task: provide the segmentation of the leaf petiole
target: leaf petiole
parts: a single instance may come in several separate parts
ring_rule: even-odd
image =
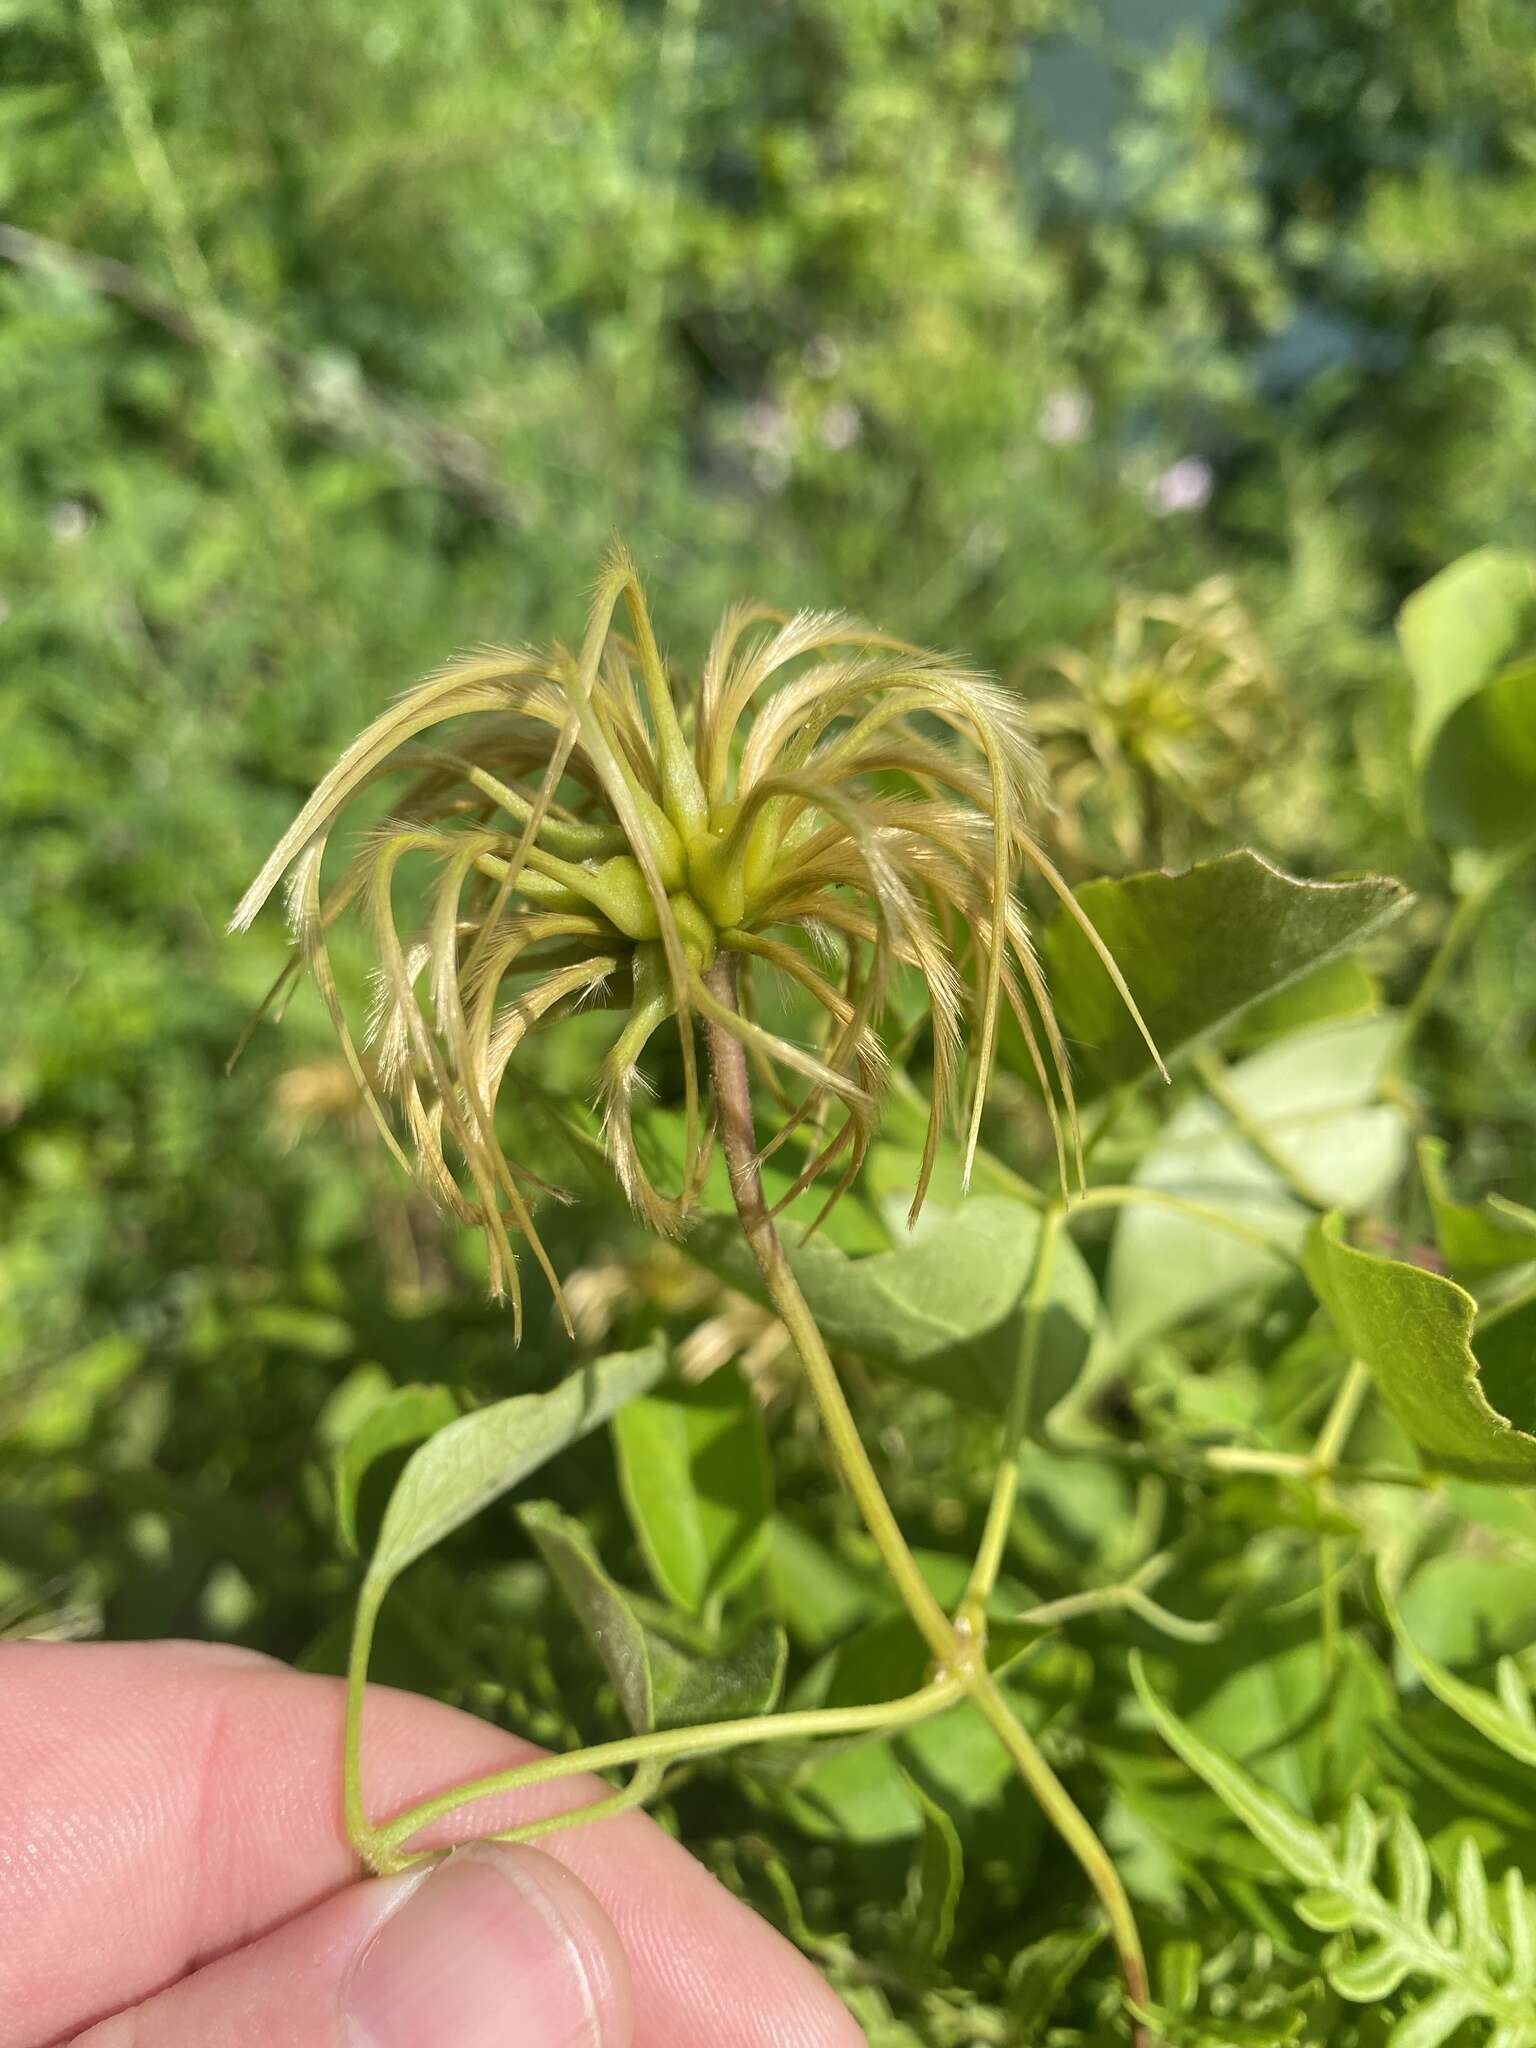
[[[520,1791],[576,1774],[637,1765],[636,1780],[646,1771],[676,1757],[706,1755],[763,1742],[883,1733],[928,1719],[961,1698],[965,1689],[959,1678],[949,1674],[900,1699],[869,1705],[804,1710],[645,1733],[531,1761],[466,1783],[422,1802],[368,1832],[369,1860],[377,1870],[416,1832],[463,1806],[488,1797]],[[554,1828],[572,1825],[611,1810],[606,1800],[527,1823],[500,1839],[530,1840]],[[634,1792],[633,1782],[620,1797]]]

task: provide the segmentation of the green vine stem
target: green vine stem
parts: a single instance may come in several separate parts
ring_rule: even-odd
[[[555,1833],[615,1816],[648,1802],[660,1792],[665,1772],[664,1761],[647,1760],[635,1768],[628,1783],[604,1797],[506,1829],[492,1831],[480,1839],[512,1844],[533,1842]],[[391,1850],[381,1855],[379,1874],[396,1874],[406,1869],[438,1861],[450,1852],[445,1848],[403,1853]]]
[[[1021,1452],[1027,1428],[1030,1402],[1036,1374],[1045,1309],[1055,1269],[1055,1256],[1065,1215],[1060,1204],[1054,1204],[1042,1213],[1033,1270],[1024,1302],[1022,1339],[1005,1422],[1002,1451],[983,1533],[959,1613],[974,1628],[984,1628],[986,1608],[1002,1565],[1018,1493]]]
[[[1220,1622],[1204,1622],[1177,1615],[1151,1598],[1149,1589],[1172,1569],[1172,1553],[1153,1554],[1124,1581],[1052,1600],[1023,1611],[1014,1619],[1046,1630],[1079,1619],[1116,1610],[1128,1610],[1151,1627],[1180,1641],[1204,1643],[1219,1640],[1222,1633]]]
[[[952,1674],[936,1679],[915,1693],[877,1704],[787,1712],[644,1733],[557,1755],[540,1757],[461,1785],[419,1803],[369,1831],[370,1865],[380,1873],[402,1867],[397,1855],[418,1831],[467,1804],[557,1781],[573,1775],[637,1766],[637,1777],[674,1758],[713,1754],[760,1743],[886,1733],[930,1718],[963,1698],[966,1686]],[[527,1823],[494,1839],[528,1840],[612,1810],[607,1799]],[[633,1784],[615,1797],[629,1805]]]
[[[1372,1385],[1368,1368],[1357,1358],[1351,1362],[1339,1386],[1314,1446],[1311,1462],[1314,1491],[1320,1513],[1325,1517],[1336,1506],[1335,1470]],[[1336,1665],[1342,1633],[1338,1544],[1334,1536],[1326,1531],[1318,1536],[1318,1549],[1321,1608],[1321,1639],[1325,1668],[1331,1671]]]
[[[1298,1268],[1300,1263],[1294,1251],[1273,1236],[1223,1210],[1166,1190],[1129,1183],[1096,1185],[1074,1196],[1071,1206],[1071,1218],[1101,1207],[1139,1205],[1160,1208],[1229,1235]]]
[[[1114,1863],[986,1666],[986,1606],[1001,1567],[1018,1488],[1018,1465],[1056,1251],[1068,1215],[1059,1202],[1046,1203],[1024,1310],[1025,1327],[1005,1425],[1000,1469],[966,1595],[955,1618],[947,1614],[924,1579],[881,1486],[823,1338],[789,1264],[762,1191],[745,1049],[720,1023],[705,1023],[720,1135],[738,1215],[772,1303],[795,1344],[839,1470],[847,1483],[897,1592],[934,1658],[933,1679],[912,1695],[871,1705],[794,1711],[641,1734],[523,1763],[449,1789],[374,1825],[367,1818],[361,1782],[361,1752],[367,1671],[378,1613],[387,1587],[365,1578],[359,1597],[348,1668],[345,1730],[344,1809],[348,1834],[369,1867],[381,1874],[404,1870],[443,1852],[407,1847],[420,1830],[469,1804],[583,1774],[633,1767],[629,1783],[589,1802],[494,1833],[491,1840],[525,1841],[641,1805],[658,1791],[666,1762],[767,1742],[886,1734],[912,1726],[968,1698],[986,1721],[1092,1884],[1108,1922],[1132,2008],[1145,2007],[1149,1981],[1135,1916]],[[726,953],[705,979],[721,1008],[736,1008],[736,961]],[[1143,1596],[1138,1579],[1106,1596],[1132,1605]],[[1096,1190],[1106,1201],[1141,1199],[1148,1190]],[[1133,2038],[1146,2048],[1147,2030],[1136,2021]]]
[[[827,1348],[786,1256],[763,1194],[744,1049],[722,1026],[711,1021],[704,1027],[721,1140],[739,1219],[767,1292],[800,1357],[834,1456],[905,1606],[933,1653],[940,1678],[954,1678],[997,1735],[1037,1801],[1081,1865],[1107,1916],[1131,2006],[1145,2007],[1149,1986],[1139,1931],[1122,1881],[1108,1853],[990,1674],[985,1657],[985,1617],[964,1607],[955,1621],[945,1614],[915,1563],[863,1443]],[[736,1008],[736,961],[723,953],[705,979],[721,1008]],[[1010,1401],[1010,1432],[1015,1410],[1027,1410],[1028,1385]],[[1018,1378],[1027,1380],[1027,1361],[1021,1359]],[[1145,2045],[1145,2031],[1138,2023],[1134,2037]]]
[[[363,1581],[354,1615],[346,1681],[347,1688],[344,1733],[343,1790],[344,1821],[349,1839],[362,1858],[372,1866],[375,1835],[366,1815],[361,1782],[361,1761],[364,1705],[371,1648],[384,1590],[368,1575]]]
[[[722,1026],[706,1020],[705,1032],[721,1139],[738,1216],[773,1306],[789,1333],[812,1390],[837,1465],[851,1491],[893,1584],[941,1668],[954,1663],[960,1649],[952,1622],[925,1581],[891,1509],[865,1447],[820,1330],[792,1272],[763,1194],[744,1047]],[[706,986],[723,1008],[736,1009],[736,963],[734,955],[722,954],[705,978]]]

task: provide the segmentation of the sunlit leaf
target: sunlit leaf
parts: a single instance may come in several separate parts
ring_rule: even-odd
[[[1536,1259],[1536,1212],[1495,1193],[1474,1204],[1457,1201],[1450,1193],[1444,1168],[1450,1148],[1439,1138],[1425,1137],[1418,1142],[1417,1157],[1434,1218],[1436,1241],[1443,1257],[1454,1270],[1486,1274]]]
[[[1426,1685],[1444,1704],[1520,1763],[1536,1768],[1536,1720],[1528,1687],[1512,1659],[1500,1660],[1500,1695],[1495,1695],[1458,1677],[1424,1650],[1410,1634],[1382,1575],[1378,1572],[1378,1595],[1399,1646]]]
[[[338,1529],[345,1548],[355,1553],[358,1547],[357,1519],[359,1495],[365,1476],[374,1463],[389,1453],[427,1438],[456,1419],[461,1411],[453,1390],[438,1384],[410,1384],[393,1389],[372,1407],[335,1453],[334,1480]]]
[[[1040,1223],[1038,1210],[1003,1196],[979,1195],[946,1212],[936,1209],[901,1248],[850,1259],[819,1239],[787,1246],[791,1264],[829,1344],[975,1406],[997,1411],[1005,1406],[1022,1335],[1017,1309],[1032,1272]],[[1082,1367],[1098,1317],[1097,1290],[1077,1248],[1064,1241],[1055,1262],[1037,1368],[1038,1401],[1047,1407],[1070,1387]],[[737,1230],[705,1225],[691,1235],[688,1248],[734,1284],[761,1297],[760,1283]]]
[[[766,1568],[769,1596],[774,1609],[799,1646],[815,1654],[826,1649],[867,1618],[872,1598],[869,1582],[825,1548],[788,1516],[780,1513],[772,1518]]]
[[[1326,1655],[1311,1614],[1289,1623],[1258,1616],[1210,1648],[1189,1651],[1181,1669],[1181,1698],[1190,1700],[1185,1717],[1191,1729],[1214,1747],[1241,1760],[1256,1778],[1309,1817],[1335,1810],[1341,1793],[1374,1771],[1374,1724],[1394,1711],[1395,1701],[1389,1677],[1366,1644],[1345,1644],[1336,1658]]]
[[[624,1498],[645,1558],[663,1594],[685,1609],[697,1612],[708,1599],[726,1594],[760,1569],[766,1551],[773,1481],[760,1407],[742,1378],[724,1369],[697,1386],[672,1386],[629,1403],[615,1417],[614,1434]]]
[[[1517,1541],[1508,1548],[1483,1548],[1469,1530],[1468,1543],[1430,1556],[1417,1566],[1396,1595],[1403,1622],[1419,1647],[1439,1662],[1457,1670],[1491,1664],[1500,1654],[1521,1651],[1536,1639],[1536,1576]]]
[[[428,1550],[571,1443],[598,1426],[659,1379],[667,1364],[666,1348],[659,1341],[639,1351],[611,1355],[577,1371],[546,1393],[516,1396],[464,1415],[437,1432],[407,1462],[386,1509],[368,1572],[369,1583],[377,1592]]]
[[[1279,1041],[1229,1069],[1224,1083],[1269,1150],[1288,1163],[1314,1196],[1354,1213],[1379,1199],[1401,1171],[1407,1151],[1407,1126],[1401,1110],[1375,1099],[1393,1033],[1385,1017],[1333,1022]],[[1116,1227],[1106,1292],[1117,1343],[1125,1348],[1285,1273],[1281,1258],[1215,1225],[1149,1205],[1127,1208]],[[1299,1251],[1313,1212],[1219,1104],[1198,1096],[1181,1105],[1147,1151],[1132,1176],[1136,1184],[1212,1207],[1285,1250]]]
[[[1477,1845],[1464,1839],[1449,1900],[1471,1906],[1465,1921],[1432,1912],[1433,1869],[1427,1845],[1408,1813],[1399,1809],[1386,1827],[1388,1889],[1379,1887],[1373,1869],[1381,1824],[1357,1803],[1342,1834],[1312,1826],[1228,1757],[1204,1742],[1153,1690],[1139,1655],[1133,1652],[1131,1670],[1138,1697],[1171,1748],[1212,1788],[1303,1888],[1291,1901],[1299,1918],[1327,1934],[1354,1933],[1357,1946],[1332,1945],[1323,1960],[1328,1981],[1340,1996],[1360,2004],[1379,2004],[1412,1977],[1438,1988],[1388,2038],[1432,2048],[1473,2015],[1495,2022],[1509,2048],[1536,2039],[1531,2003],[1530,1917],[1523,1882],[1511,1872],[1508,1949],[1489,1942],[1485,1878],[1469,1868]]]
[[[1298,880],[1282,873],[1251,851],[1239,851],[1178,873],[1148,872],[1117,880],[1093,880],[1077,891],[1079,900],[1114,956],[1166,1062],[1191,1049],[1262,998],[1272,997],[1313,970],[1357,947],[1403,909],[1409,898],[1399,883],[1378,877],[1333,883]],[[1150,1056],[1091,945],[1075,922],[1059,913],[1047,929],[1043,947],[1063,1028],[1084,1053],[1085,1076],[1102,1086],[1135,1080],[1150,1070]]]
[[[875,1843],[913,1836],[923,1827],[923,1810],[910,1785],[914,1775],[956,1811],[984,1807],[996,1799],[1013,1773],[1008,1754],[976,1709],[966,1701],[909,1728],[896,1738],[862,1737],[843,1743],[821,1743],[807,1753],[780,1792],[789,1814],[809,1833]],[[882,1702],[916,1692],[928,1679],[931,1656],[912,1623],[904,1614],[890,1614],[866,1626],[837,1649],[814,1673],[814,1685],[793,1703],[848,1707]],[[1009,1669],[1044,1639],[1040,1629],[999,1619],[988,1631],[988,1663],[995,1673]]]
[[[613,1682],[628,1719],[637,1731],[752,1717],[772,1711],[782,1686],[788,1647],[783,1630],[771,1618],[760,1618],[733,1640],[704,1650],[683,1644],[645,1619],[640,1603],[618,1586],[606,1571],[585,1528],[550,1502],[529,1502],[518,1514],[580,1621]]]
[[[1132,1653],[1131,1674],[1138,1697],[1169,1746],[1210,1786],[1291,1875],[1305,1885],[1329,1888],[1337,1883],[1338,1862],[1326,1835],[1227,1756],[1209,1744],[1163,1702],[1151,1686],[1139,1654]]]
[[[1499,853],[1536,835],[1536,663],[1528,658],[1536,641],[1536,555],[1489,547],[1454,562],[1406,600],[1398,618],[1399,637],[1414,686],[1413,751],[1428,830],[1446,846]]]
[[[1246,1050],[1328,1022],[1374,1014],[1381,1006],[1381,991],[1376,978],[1355,954],[1347,954],[1332,959],[1272,995],[1260,999],[1243,1012],[1230,1034],[1231,1041]]]
[[[1536,1438],[1525,1425],[1533,1417],[1502,1414],[1489,1399],[1472,1346],[1477,1307],[1472,1297],[1448,1278],[1415,1266],[1361,1252],[1347,1243],[1340,1218],[1331,1215],[1315,1228],[1308,1246],[1306,1270],[1348,1349],[1368,1366],[1385,1401],[1430,1465],[1469,1477],[1536,1486]]]

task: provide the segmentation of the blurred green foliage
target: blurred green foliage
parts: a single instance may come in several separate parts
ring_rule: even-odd
[[[614,527],[635,545],[676,656],[691,664],[729,599],[842,604],[1060,696],[1053,648],[1108,662],[1121,599],[1228,578],[1275,675],[1288,731],[1210,817],[1180,802],[1135,823],[1147,864],[1248,840],[1296,872],[1391,871],[1421,891],[1405,936],[1375,963],[1399,989],[1445,914],[1447,865],[1421,832],[1409,762],[1410,686],[1390,628],[1402,598],[1467,549],[1536,547],[1536,19],[1522,0],[1232,0],[1152,10],[1125,0],[572,1],[568,4],[4,0],[0,7],[0,1234],[0,1602],[98,1602],[110,1634],[220,1633],[334,1668],[356,1570],[338,1554],[326,1457],[389,1386],[428,1379],[480,1399],[553,1382],[570,1354],[539,1322],[521,1354],[481,1296],[473,1259],[365,1142],[310,994],[225,1077],[225,1058],[284,955],[275,922],[236,944],[221,929],[242,887],[332,753],[388,695],[458,646],[579,633],[587,582]],[[945,1965],[910,1957],[882,1851],[812,1846],[760,1792],[726,1826],[682,1792],[678,1824],[744,1886],[816,1949],[888,2044],[1015,2040],[1068,2011],[1073,2041],[1102,2040],[1103,1962],[1030,1897],[1036,1824],[1015,1789],[977,1816],[966,1846],[991,1902],[966,1892]],[[418,1568],[380,1639],[377,1669],[560,1742],[604,1724],[536,1557],[505,1515]],[[1425,1023],[1413,1080],[1467,1187],[1536,1200],[1536,955],[1529,879],[1495,895]],[[867,1395],[913,1535],[940,1549],[976,1517],[990,1434],[939,1397],[880,1382]],[[1097,1744],[1139,1896],[1170,1907],[1179,1885],[1155,1823],[1161,1791],[1107,1733],[1115,1681],[1064,1645],[1032,1681],[1067,1762]],[[798,1652],[835,1641],[866,1574],[812,1441],[773,1432],[788,1570],[807,1585]],[[1111,1570],[1145,1506],[1118,1467],[1029,1469],[1037,1532],[1017,1566],[1046,1594]],[[1152,1361],[1160,1400],[1192,1407],[1180,1356],[1225,1416],[1274,1411],[1309,1380],[1303,1337],[1261,1327]],[[612,1291],[642,1253],[610,1195],[552,1232],[624,1341],[701,1312],[671,1267]],[[560,1503],[638,1577],[606,1443],[593,1439],[554,1468]],[[1235,1489],[1207,1578],[1256,1602],[1275,1508]],[[1265,1935],[1233,1931],[1229,1981],[1262,2004]],[[553,1098],[584,1092],[580,1050],[532,1077]],[[1331,2041],[1376,2038],[1338,2012]]]

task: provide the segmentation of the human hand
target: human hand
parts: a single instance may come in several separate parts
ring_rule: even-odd
[[[0,2048],[75,2042],[82,2048],[770,2048],[856,2048],[863,2035],[811,1966],[648,1818],[635,1813],[552,1836],[550,1850],[480,1846],[399,1876],[360,1882],[340,1827],[341,1686],[246,1651],[188,1643],[97,1645],[0,1645]],[[523,1759],[531,1748],[460,1712],[377,1687],[368,1700],[369,1799],[381,1813]],[[572,1781],[456,1813],[430,1846],[595,1796],[590,1782]]]

